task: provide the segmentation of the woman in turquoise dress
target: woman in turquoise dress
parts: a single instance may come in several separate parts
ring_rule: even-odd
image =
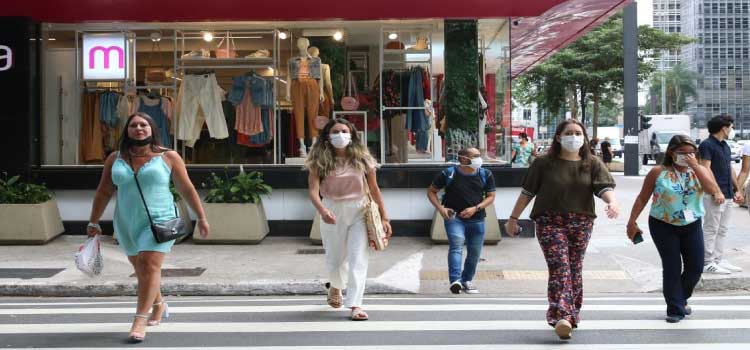
[[[511,156],[512,162],[512,166],[519,167],[528,167],[532,158],[536,156],[535,146],[530,142],[526,133],[523,132],[519,134],[519,143],[513,147]]]
[[[158,127],[152,118],[144,113],[136,113],[128,118],[120,140],[119,152],[114,152],[106,159],[101,179],[94,198],[87,232],[89,236],[101,234],[100,219],[112,196],[116,194],[116,205],[113,223],[119,244],[134,267],[138,283],[137,293],[138,299],[137,310],[130,331],[129,338],[133,343],[145,340],[146,327],[160,324],[163,315],[168,316],[168,306],[163,300],[160,290],[161,267],[165,254],[170,251],[174,241],[157,243],[151,231],[149,219],[135,180],[136,174],[153,222],[162,222],[176,218],[177,214],[173,197],[169,187],[170,181],[174,182],[176,188],[197,216],[197,223],[201,237],[206,237],[209,232],[209,226],[198,195],[188,176],[184,162],[178,153],[161,146]]]
[[[662,165],[654,167],[645,178],[642,189],[633,206],[627,228],[628,237],[633,240],[641,231],[636,222],[651,196],[652,200],[649,218],[649,231],[660,255],[663,269],[663,293],[667,307],[666,322],[675,323],[692,313],[688,301],[703,272],[704,252],[703,234],[701,220],[704,215],[703,199],[704,193],[716,193],[720,191],[709,169],[700,165],[695,156],[698,147],[688,136],[676,135],[670,141]]]

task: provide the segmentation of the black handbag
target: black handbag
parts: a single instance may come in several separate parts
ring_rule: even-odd
[[[151,216],[137,178],[137,172],[134,176],[136,184],[150,222],[150,227],[155,240],[159,243],[165,243],[180,238],[190,233],[186,231],[186,226],[183,221],[179,216],[176,205],[174,206],[177,218],[159,223],[154,223]]]

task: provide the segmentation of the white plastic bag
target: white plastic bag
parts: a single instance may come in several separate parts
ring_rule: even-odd
[[[101,250],[99,238],[99,234],[87,239],[79,248],[75,255],[75,259],[76,267],[85,274],[90,277],[94,277],[100,274],[103,269],[103,259],[101,254]]]

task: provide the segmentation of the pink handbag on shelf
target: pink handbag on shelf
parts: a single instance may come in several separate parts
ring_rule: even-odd
[[[349,72],[348,83],[348,91],[346,96],[341,99],[341,105],[343,110],[350,111],[356,111],[359,107],[359,102],[357,94],[356,85],[354,84],[354,80],[353,75]],[[352,96],[352,90],[354,91]]]
[[[235,43],[231,35],[231,33],[227,33],[225,37],[221,40],[217,46],[216,53],[216,58],[236,58],[237,56]],[[222,44],[226,38],[227,42],[226,47],[222,47]]]

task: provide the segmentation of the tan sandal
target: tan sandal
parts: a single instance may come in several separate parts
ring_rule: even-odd
[[[335,308],[341,308],[343,303],[343,297],[340,289],[338,292],[334,294],[332,293],[334,288],[330,287],[330,283],[326,283],[326,285],[325,285],[328,290],[327,297],[327,304],[332,307]]]
[[[365,321],[369,319],[368,315],[365,311],[358,307],[354,307],[353,309],[352,307],[351,320],[354,321]]]

